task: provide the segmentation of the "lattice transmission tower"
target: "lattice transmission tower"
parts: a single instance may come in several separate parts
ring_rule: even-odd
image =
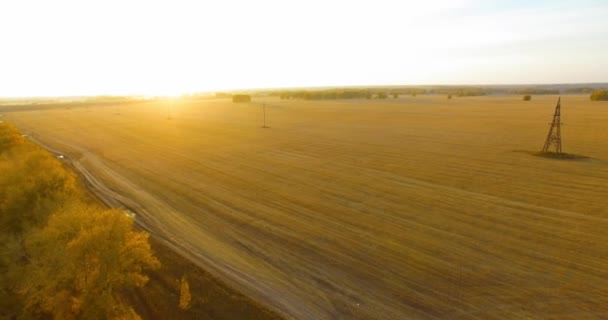
[[[550,123],[550,128],[545,142],[543,147],[542,152],[545,153],[551,152],[553,146],[556,154],[562,154],[561,128],[561,97],[559,97],[555,110],[552,123]]]

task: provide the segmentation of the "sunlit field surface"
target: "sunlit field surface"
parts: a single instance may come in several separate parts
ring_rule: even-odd
[[[558,96],[533,96],[530,102],[521,101],[521,96],[459,97],[423,96],[381,100],[304,101],[255,98],[253,103],[235,104],[225,100],[159,102],[97,107],[62,108],[6,113],[2,120],[13,122],[33,136],[78,162],[112,191],[136,202],[137,219],[165,238],[184,255],[246,293],[289,317],[312,319],[505,319],[546,318],[591,319],[608,315],[608,102],[590,102],[587,96],[562,96],[563,143],[565,152],[588,157],[580,160],[557,160],[532,155],[542,147]],[[262,129],[262,100],[267,102],[267,129]]]

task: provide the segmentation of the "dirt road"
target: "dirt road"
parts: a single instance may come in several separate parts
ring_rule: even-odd
[[[181,234],[179,230],[187,230],[191,227],[188,221],[184,219],[178,214],[176,209],[160,201],[140,187],[121,176],[102,162],[93,154],[77,146],[63,144],[55,140],[54,145],[62,145],[64,150],[70,150],[69,154],[79,154],[77,159],[66,155],[66,152],[55,148],[31,135],[28,138],[47,150],[58,156],[63,161],[81,175],[90,191],[105,204],[110,207],[124,208],[135,214],[137,225],[155,235],[157,240],[203,268],[211,268],[229,276],[225,279],[233,285],[238,285],[231,279],[239,279],[239,281],[247,281],[250,286],[257,288],[264,287],[249,276],[232,268],[221,265],[220,262],[207,258],[196,251],[182,238],[171,234]],[[213,240],[203,236],[203,243],[212,243]],[[101,179],[116,188],[111,190]],[[157,219],[158,216],[163,216],[166,220]],[[255,298],[254,292],[246,291]],[[86,167],[94,169],[90,170]]]
[[[569,108],[568,146],[572,152],[591,157],[588,161],[563,162],[536,157],[516,150],[536,150],[547,132],[543,116],[551,117],[554,97],[540,98],[521,107],[520,102],[501,97],[455,99],[424,97],[383,102],[284,102],[268,103],[269,129],[258,128],[260,114],[255,104],[238,106],[218,100],[174,107],[172,120],[166,120],[165,106],[127,106],[117,111],[107,108],[37,111],[9,114],[10,120],[30,131],[32,136],[66,156],[104,201],[136,211],[138,222],[162,238],[179,253],[287,317],[302,319],[485,319],[556,317],[596,318],[608,311],[608,202],[608,163],[608,132],[602,124],[608,119],[608,112],[587,102],[564,99]]]

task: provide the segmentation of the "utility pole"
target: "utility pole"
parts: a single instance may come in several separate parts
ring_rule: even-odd
[[[552,146],[556,147],[555,148],[555,153],[561,156],[562,152],[561,131],[561,97],[559,97],[555,110],[552,123],[550,123],[551,127],[550,128],[545,142],[542,151],[544,153],[549,153]]]
[[[266,124],[266,103],[263,103],[263,127],[261,128],[269,128]]]

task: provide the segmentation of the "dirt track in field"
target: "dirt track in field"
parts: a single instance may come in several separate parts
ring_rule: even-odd
[[[511,97],[458,99],[451,101],[423,97],[374,103],[277,101],[269,106],[270,129],[258,128],[259,116],[255,105],[236,105],[215,101],[175,107],[172,121],[164,118],[164,106],[135,106],[20,112],[8,116],[43,144],[67,156],[72,165],[84,175],[93,190],[107,203],[126,206],[137,213],[140,225],[163,238],[170,247],[202,267],[207,268],[247,294],[290,317],[306,319],[372,318],[377,319],[487,319],[555,317],[599,318],[608,311],[608,201],[608,147],[607,112],[578,98],[564,99],[564,115],[570,116],[566,150],[591,157],[584,161],[559,161],[536,157],[515,150],[536,150],[542,143],[554,103],[552,96],[522,106]]]
[[[188,222],[183,220],[175,214],[177,210],[159,201],[154,197],[118,174],[100,161],[96,156],[73,145],[64,145],[65,150],[78,150],[79,159],[73,159],[64,153],[33,137],[29,139],[55,154],[62,156],[62,160],[72,167],[81,175],[90,191],[105,204],[111,207],[125,208],[136,214],[137,224],[144,229],[156,235],[158,240],[170,248],[202,267],[219,269],[229,274],[229,279],[235,277],[241,279],[248,277],[231,268],[225,268],[213,261],[191,253],[187,246],[184,246],[185,242],[178,237],[172,236],[170,232],[177,230],[163,225],[168,222],[174,222],[177,228],[189,229],[190,225],[183,225]],[[167,221],[160,221],[154,218],[159,213],[166,214],[173,213]],[[111,182],[117,192],[105,185],[101,180]],[[254,281],[249,285],[257,286]],[[90,171],[87,167],[95,169]]]

